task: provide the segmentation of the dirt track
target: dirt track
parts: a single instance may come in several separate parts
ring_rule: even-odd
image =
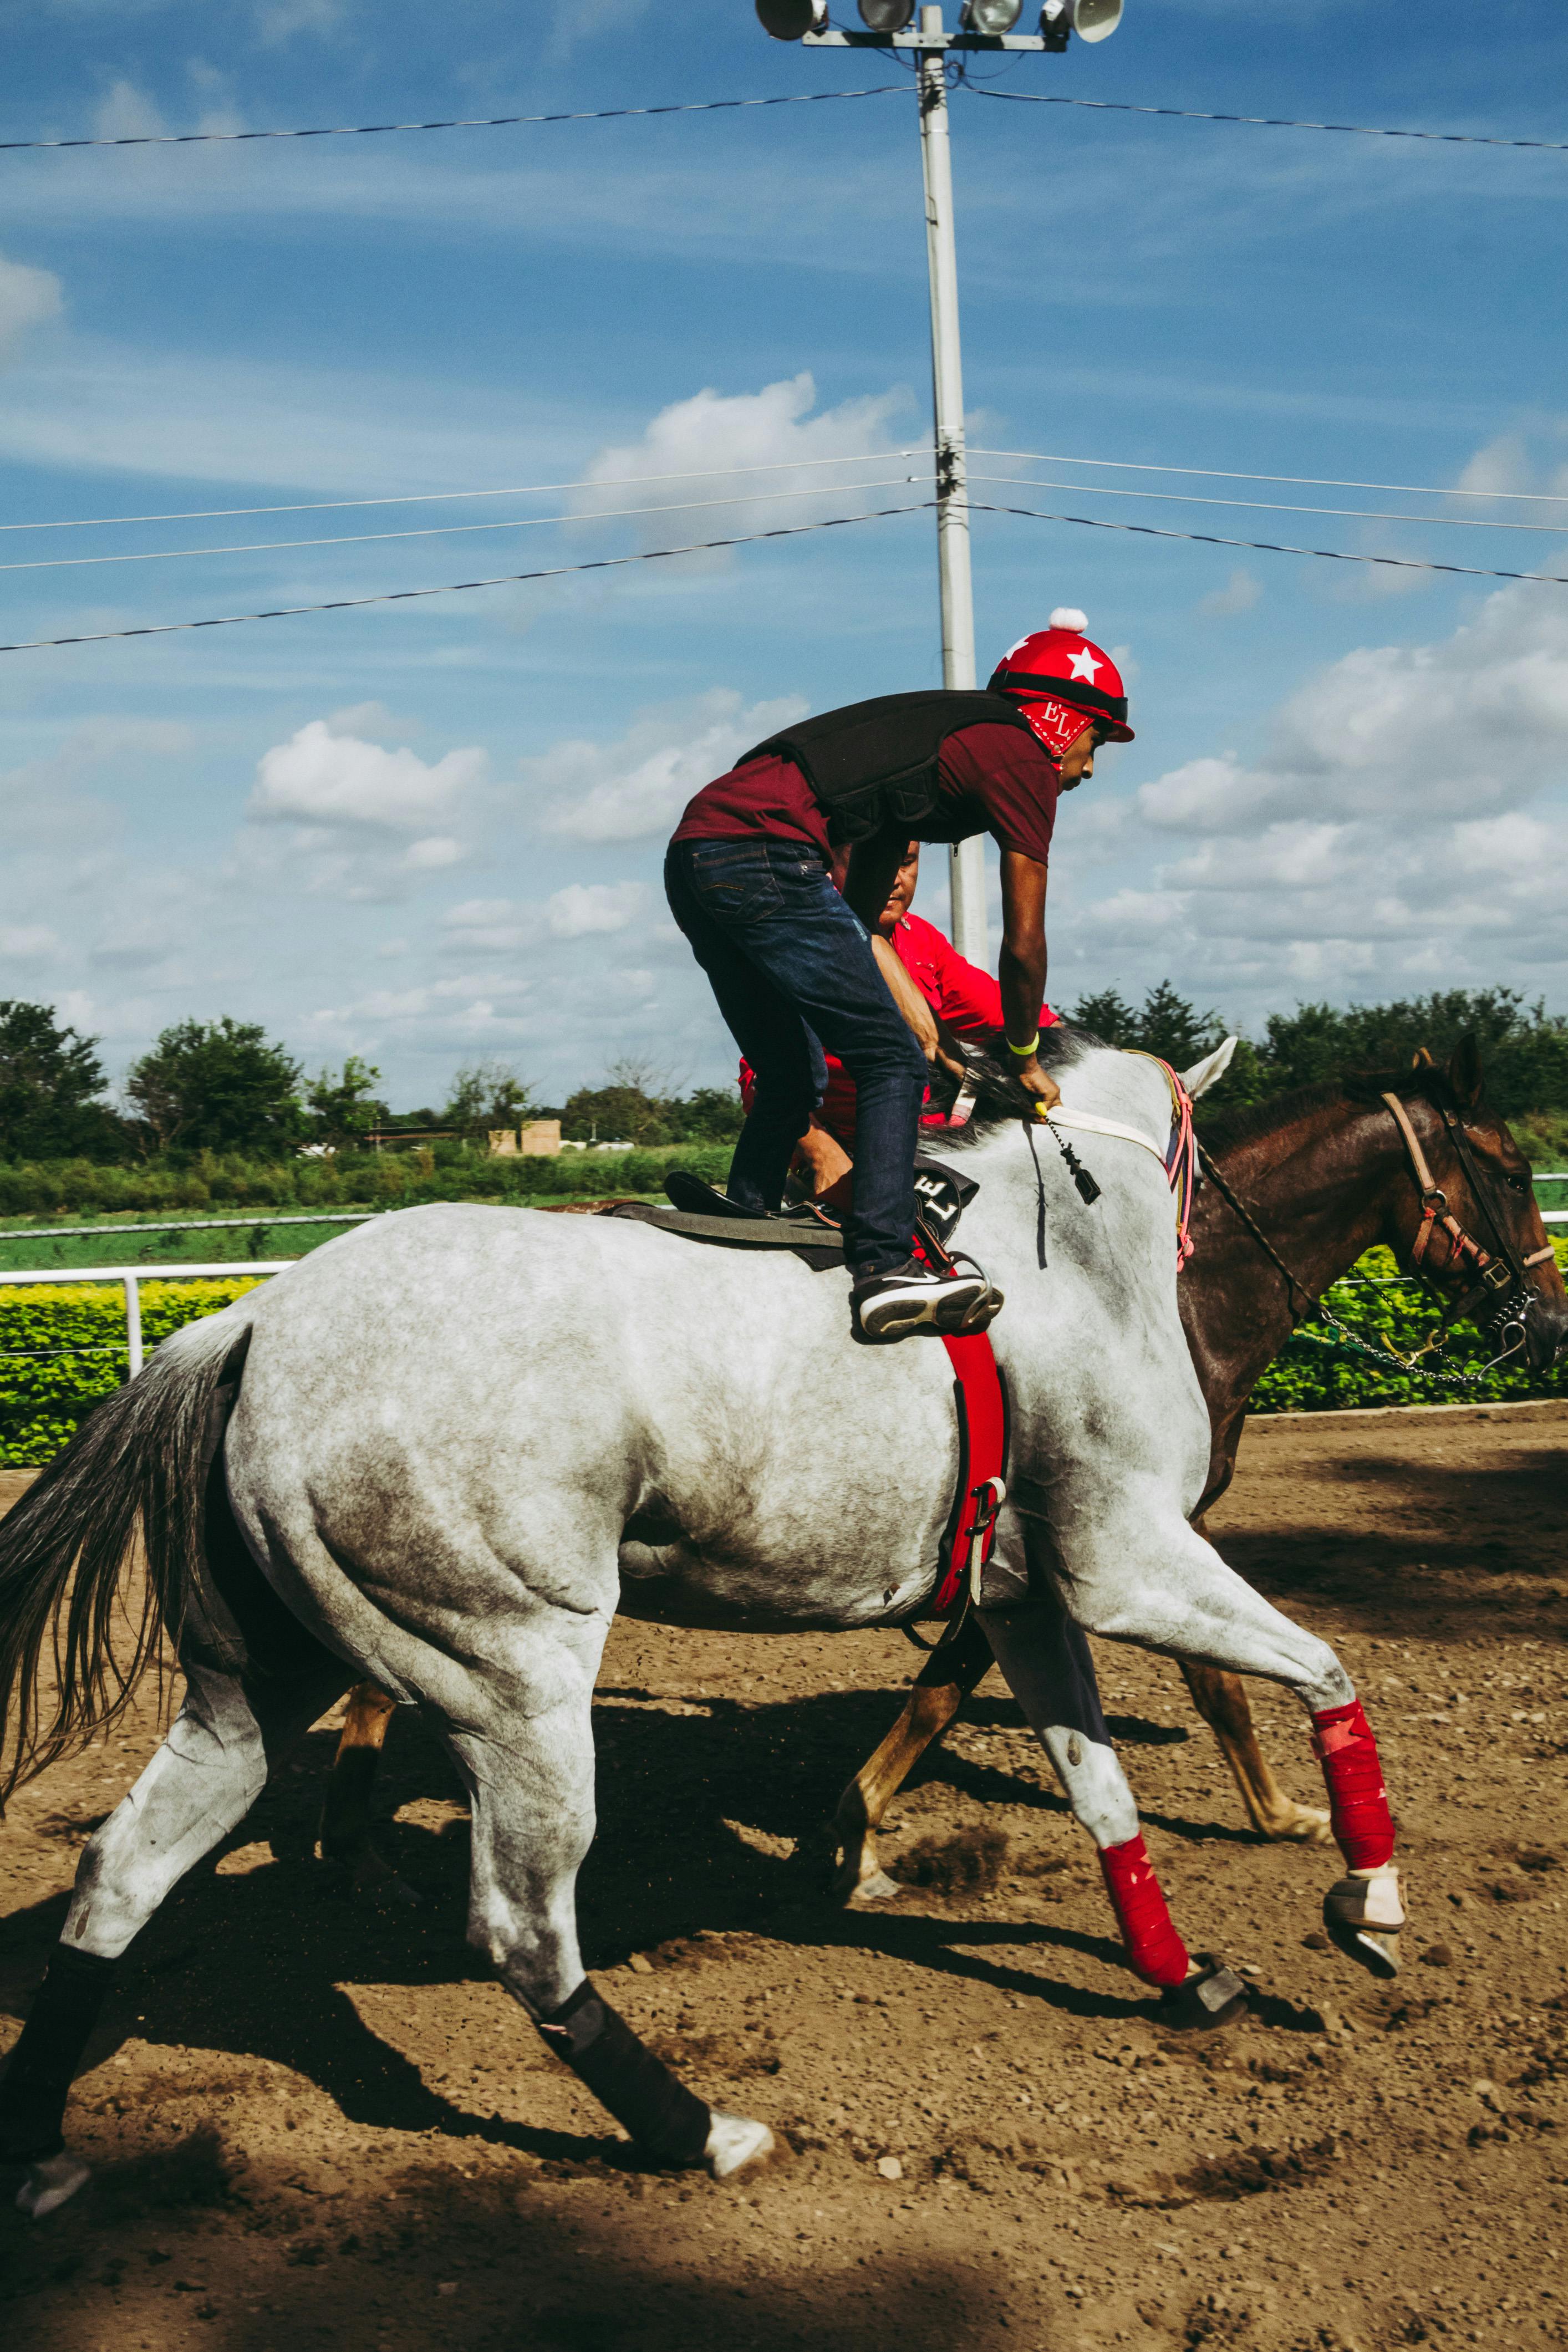
[[[1342,1649],[1379,1728],[1413,1898],[1405,1974],[1381,1989],[1315,1941],[1328,1855],[1260,1846],[1171,1668],[1102,1650],[1105,1696],[1181,1926],[1255,1974],[1255,2015],[1224,2036],[1173,2042],[1117,1959],[1093,1859],[994,1677],[897,1821],[889,1852],[926,1880],[888,1912],[832,1910],[789,1853],[884,1728],[914,1659],[895,1636],[740,1641],[624,1626],[613,1635],[600,1691],[601,1832],[581,1887],[588,1962],[629,2018],[709,2095],[784,2126],[793,2153],[775,2171],[734,2189],[644,2173],[462,1946],[466,1817],[445,1764],[411,1721],[398,1718],[384,1785],[384,1849],[425,1901],[387,1916],[353,1906],[310,1854],[331,1731],[323,1726],[220,1855],[188,1880],[134,1950],[72,2109],[73,2142],[99,2169],[92,2189],[41,2228],[0,2211],[1,2330],[14,2352],[230,2351],[347,2343],[374,2352],[668,2352],[810,2344],[825,2352],[1230,2347],[1262,2352],[1568,2341],[1568,2281],[1557,2257],[1568,2222],[1568,1830],[1563,1805],[1568,1404],[1519,1412],[1332,1417],[1256,1424],[1219,1534],[1234,1563]],[[138,1771],[156,1735],[150,1711],[24,1793],[1,1835],[0,2033],[8,2042],[56,1932],[80,1839]],[[1318,1794],[1300,1716],[1270,1690],[1257,1690],[1265,1741],[1295,1794]]]

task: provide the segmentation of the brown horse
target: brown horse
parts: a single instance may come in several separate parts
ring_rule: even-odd
[[[1479,1056],[1468,1040],[1443,1073],[1423,1054],[1411,1072],[1330,1082],[1208,1123],[1204,1146],[1209,1171],[1193,1210],[1194,1256],[1180,1282],[1182,1318],[1210,1412],[1213,1441],[1208,1482],[1194,1518],[1197,1526],[1229,1486],[1253,1388],[1296,1324],[1368,1247],[1384,1241],[1439,1286],[1494,1326],[1515,1315],[1520,1359],[1542,1368],[1568,1339],[1568,1298],[1531,1196],[1531,1171],[1503,1121],[1483,1103]],[[845,1900],[881,1900],[899,1892],[879,1864],[874,1833],[913,1765],[951,1723],[994,1660],[984,1633],[972,1620],[931,1654],[897,1723],[842,1796],[833,1824],[836,1892]],[[1322,1841],[1329,1832],[1326,1812],[1296,1803],[1279,1789],[1258,1740],[1245,1688],[1237,1675],[1184,1661],[1181,1668],[1198,1711],[1216,1734],[1253,1827],[1268,1839]],[[370,1801],[375,1766],[395,1708],[372,1684],[353,1692],[321,1825],[321,1851],[367,1888],[396,1885],[370,1843]],[[1534,1278],[1528,1310],[1517,1297],[1526,1265]],[[1519,1260],[1515,1237],[1523,1229],[1531,1246]],[[1387,1098],[1401,1099],[1409,1139]],[[1427,1158],[1443,1180],[1436,1192]]]

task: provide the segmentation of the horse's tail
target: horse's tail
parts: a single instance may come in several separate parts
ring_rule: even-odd
[[[99,1404],[0,1525],[0,1809],[14,1790],[122,1713],[165,1633],[176,1644],[188,1606],[203,1584],[204,1475],[221,1431],[224,1383],[237,1380],[250,1338],[250,1318],[238,1302],[224,1312],[186,1327],[164,1341],[138,1377]],[[47,1643],[54,1670],[53,1718],[43,1722],[39,1687]],[[140,1590],[132,1576],[141,1549]]]

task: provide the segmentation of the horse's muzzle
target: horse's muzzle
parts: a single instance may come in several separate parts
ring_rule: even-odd
[[[1533,1291],[1530,1294],[1524,1319],[1524,1356],[1531,1371],[1543,1373],[1568,1349],[1568,1300],[1555,1299]]]

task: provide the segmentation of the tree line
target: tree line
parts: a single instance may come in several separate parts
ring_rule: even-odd
[[[545,1104],[510,1066],[490,1059],[457,1069],[442,1104],[394,1114],[381,1094],[381,1071],[356,1055],[313,1076],[259,1025],[229,1018],[174,1024],[130,1067],[119,1103],[111,1102],[96,1038],[81,1035],[47,1005],[0,999],[0,1160],[175,1161],[212,1151],[279,1160],[307,1150],[353,1151],[375,1130],[439,1129],[468,1141],[541,1118],[559,1118],[567,1141],[615,1141],[647,1147],[731,1141],[742,1120],[735,1090],[703,1087],[686,1093],[650,1062],[627,1056],[611,1065],[600,1085],[578,1088],[560,1106]],[[1442,1060],[1467,1033],[1479,1040],[1492,1101],[1508,1117],[1568,1113],[1568,1020],[1501,988],[1444,991],[1381,1004],[1342,1008],[1317,1002],[1268,1016],[1261,1038],[1241,1038],[1226,1079],[1204,1100],[1205,1110],[1260,1101],[1349,1069],[1405,1066],[1422,1045]],[[1068,1016],[1111,1044],[1152,1052],[1183,1068],[1198,1060],[1228,1033],[1219,1013],[1201,1010],[1163,981],[1135,1007],[1112,987],[1082,997]]]

